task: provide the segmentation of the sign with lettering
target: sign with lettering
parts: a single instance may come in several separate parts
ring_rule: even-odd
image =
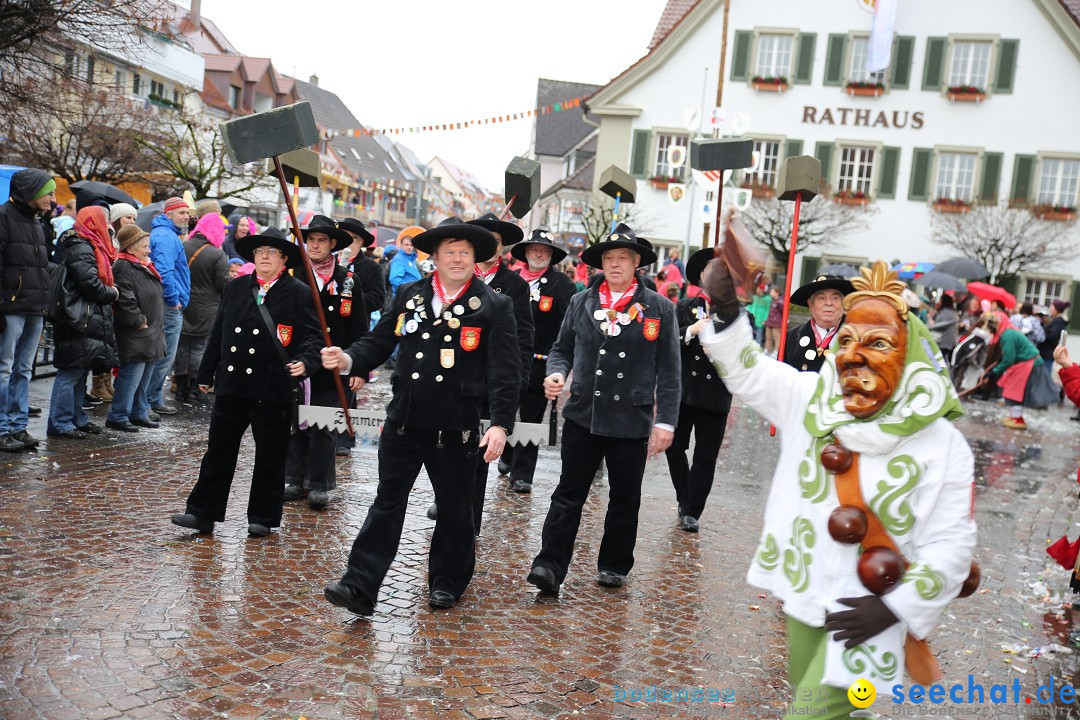
[[[812,106],[803,106],[802,124],[832,125],[894,129],[901,129],[909,126],[916,131],[924,126],[924,115],[922,111],[875,111],[869,108],[850,108],[846,107],[828,108],[820,108]]]

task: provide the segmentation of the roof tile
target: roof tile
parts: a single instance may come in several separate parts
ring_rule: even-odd
[[[535,151],[536,155],[562,156],[597,129],[583,121],[584,109],[580,105],[571,109],[536,116],[536,132]],[[579,97],[586,97],[595,92],[600,86],[592,84],[564,81],[541,78],[538,82],[537,99],[537,107],[542,107]]]

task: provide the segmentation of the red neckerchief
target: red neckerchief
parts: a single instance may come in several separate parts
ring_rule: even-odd
[[[256,274],[254,275],[261,290],[265,286],[269,286],[278,280],[284,272],[283,268],[275,277],[269,280],[264,280]]]
[[[333,276],[336,265],[336,259],[331,254],[326,261],[319,263],[309,260],[314,272],[322,282],[324,287],[329,283]]]
[[[142,266],[147,269],[156,277],[161,281],[161,277],[156,268],[150,260],[144,261],[129,253],[125,252],[120,252],[117,257]]]
[[[444,309],[448,307],[451,303],[461,296],[471,286],[472,278],[469,278],[460,290],[452,296],[448,297],[444,290],[436,272],[432,276],[432,285],[436,297],[441,303]]]
[[[620,313],[630,304],[636,291],[638,284],[636,277],[635,277],[628,289],[622,296],[618,302],[613,304],[611,294],[607,280],[603,280],[599,287],[599,295],[602,309],[609,311],[608,315]]]
[[[820,354],[821,349],[828,348],[832,340],[839,328],[841,323],[839,321],[836,326],[823,338],[817,343],[816,348]],[[810,323],[815,335],[815,340],[816,342],[819,335],[818,331],[819,327],[811,318]]]
[[[549,268],[544,268],[537,272],[530,271],[527,265],[519,270],[520,275],[527,283],[531,284],[545,274]]]
[[[496,273],[500,266],[500,262],[497,261],[490,270],[486,271],[481,270],[479,265],[474,265],[474,275],[479,278],[487,284],[488,284],[490,278]]]

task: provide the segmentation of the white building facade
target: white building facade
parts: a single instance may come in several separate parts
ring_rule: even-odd
[[[874,3],[864,0],[809,3],[792,0],[733,0],[729,9],[722,96],[723,134],[736,124],[741,135],[753,138],[764,161],[756,182],[775,185],[777,168],[786,156],[809,154],[821,158],[823,179],[833,192],[869,201],[868,229],[847,236],[823,256],[811,251],[796,278],[813,272],[823,260],[861,261],[879,257],[904,261],[941,261],[957,253],[931,241],[931,214],[961,208],[966,204],[1000,202],[1077,208],[1080,198],[1080,25],[1059,0],[899,0],[891,65],[881,76],[869,76],[864,68]],[[724,22],[724,0],[698,0],[648,54],[588,99],[588,120],[600,125],[596,168],[619,165],[639,177],[639,202],[653,220],[653,241],[663,246],[699,246],[703,234],[705,189],[686,186],[691,201],[673,204],[664,190],[651,187],[650,178],[673,177],[689,181],[689,169],[670,167],[670,149],[706,131],[715,106]],[[1073,277],[1080,277],[1080,260],[1065,267],[1042,268],[1023,277],[1016,295],[1044,304],[1058,297],[1074,300]]]

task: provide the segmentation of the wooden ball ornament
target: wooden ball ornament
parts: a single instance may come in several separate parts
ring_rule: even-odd
[[[863,552],[858,561],[857,570],[859,578],[863,585],[874,594],[883,595],[893,589],[903,576],[906,568],[903,558],[895,551],[889,548],[881,546],[874,546]]]
[[[829,473],[836,475],[843,474],[849,470],[853,462],[853,456],[850,450],[839,444],[835,443],[831,443],[824,448],[821,453],[820,459],[823,466]]]
[[[979,565],[974,561],[972,561],[968,577],[966,578],[961,587],[958,597],[963,598],[971,596],[977,589],[981,581],[981,570]]]
[[[853,505],[840,505],[832,511],[828,520],[828,531],[830,535],[836,542],[846,545],[855,545],[861,542],[866,535],[868,527],[868,519],[864,511]]]

